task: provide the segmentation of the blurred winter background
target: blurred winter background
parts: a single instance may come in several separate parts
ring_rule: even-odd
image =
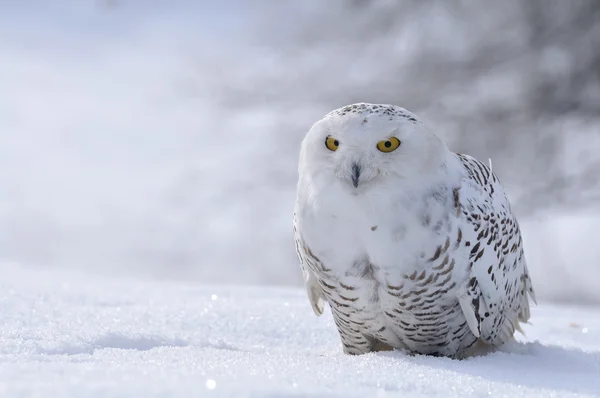
[[[291,233],[291,215],[295,193],[297,154],[302,137],[313,122],[337,106],[359,101],[395,103],[418,113],[447,140],[452,149],[492,160],[521,220],[530,268],[540,299],[600,304],[600,3],[596,0],[508,0],[503,2],[454,0],[209,1],[175,0],[32,0],[0,2],[0,259],[30,267],[63,268],[144,278],[183,279],[204,283],[301,285]]]

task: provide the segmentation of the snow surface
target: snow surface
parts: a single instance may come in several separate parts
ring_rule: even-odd
[[[200,397],[206,396],[267,397],[315,396],[322,397],[488,397],[567,397],[600,396],[600,309],[543,304],[533,309],[532,325],[525,325],[527,336],[495,353],[462,361],[422,356],[407,356],[399,352],[349,356],[343,355],[331,316],[315,317],[302,289],[222,286],[214,287],[175,282],[141,281],[133,279],[106,279],[61,271],[43,271],[4,264],[0,269],[0,397],[46,396],[51,397]]]

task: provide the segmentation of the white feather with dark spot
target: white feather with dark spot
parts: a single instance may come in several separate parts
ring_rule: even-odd
[[[529,296],[535,298],[527,269],[519,226],[499,181],[490,168],[470,156],[454,153],[413,114],[397,106],[360,103],[337,109],[314,124],[303,141],[300,155],[298,189],[293,221],[296,247],[312,308],[318,316],[324,311],[324,303],[328,303],[339,332],[344,352],[354,354],[394,348],[416,353],[460,357],[466,356],[477,341],[496,347],[510,339],[521,322],[529,320]],[[394,150],[383,152],[395,144],[394,137],[401,144]]]

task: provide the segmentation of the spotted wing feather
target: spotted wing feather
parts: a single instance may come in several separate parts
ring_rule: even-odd
[[[519,327],[519,322],[527,322],[530,315],[528,294],[535,302],[535,296],[527,268],[519,225],[511,210],[510,205],[497,177],[486,165],[467,155],[458,155],[464,167],[464,176],[459,193],[460,211],[465,227],[465,238],[470,242],[468,256],[470,275],[458,294],[458,299],[466,319],[472,332],[487,344],[497,345],[506,342]]]
[[[293,225],[293,230],[297,255],[300,263],[304,278],[306,290],[310,303],[315,315],[319,316],[323,314],[325,301],[324,298],[324,294],[314,273],[313,268],[319,263],[319,259],[315,256],[305,244],[299,231],[298,232],[296,214],[294,214]]]

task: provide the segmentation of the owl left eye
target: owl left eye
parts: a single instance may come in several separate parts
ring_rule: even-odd
[[[395,150],[399,147],[401,143],[400,140],[395,137],[390,137],[389,139],[381,141],[377,143],[377,148],[382,152],[387,153],[391,152]]]
[[[325,146],[331,151],[335,151],[338,149],[339,145],[339,141],[333,137],[331,136],[327,136],[325,142]]]

